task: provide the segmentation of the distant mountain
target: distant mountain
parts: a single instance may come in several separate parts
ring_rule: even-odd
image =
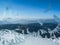
[[[19,19],[9,18],[5,18],[1,20],[0,19],[0,24],[22,24],[35,23],[40,23],[41,24],[46,22],[46,23],[50,22],[51,23],[55,23],[53,22],[57,23],[60,22],[60,20],[55,14],[53,19]]]
[[[39,31],[39,35],[42,36],[44,39],[46,35],[49,39],[50,35],[52,36],[53,35],[54,36],[55,35],[55,30],[56,30],[56,32],[58,31],[58,29],[55,29],[57,27],[58,24],[57,23],[43,23],[43,25],[40,24],[40,23],[29,23],[29,24],[3,24],[3,25],[0,25],[0,30],[5,30],[5,29],[12,30],[16,31],[17,33],[22,33],[23,34],[24,33],[24,34],[29,34],[29,33],[32,33],[35,32],[37,34],[38,31]],[[56,33],[57,34],[57,33]],[[51,34],[52,34],[52,35]],[[60,34],[59,34],[60,35]],[[59,37],[59,36],[58,37]]]
[[[21,19],[21,20],[19,19],[14,20],[14,19],[8,18],[0,21],[0,30],[5,30],[5,29],[17,31],[16,32],[21,33],[23,34],[24,33],[24,34],[34,33],[35,32],[37,35],[38,31],[40,36],[42,36],[44,38],[46,37],[49,38],[52,37],[52,38],[57,37],[57,38],[60,37],[60,24],[59,23],[60,21],[59,20],[60,20],[57,16],[54,16],[54,19],[38,19],[38,20],[25,20],[25,19]],[[59,19],[59,20],[58,20]],[[59,21],[59,22],[58,22]]]
[[[0,25],[5,24],[10,24],[10,22],[6,21],[0,21]]]

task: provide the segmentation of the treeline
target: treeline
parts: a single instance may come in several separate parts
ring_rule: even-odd
[[[46,28],[46,31],[48,27],[49,28],[52,30],[57,26],[57,23],[43,23],[43,25],[42,25],[38,23],[31,23],[29,24],[6,24],[0,25],[0,29],[9,29],[10,30],[18,28],[23,28],[21,29],[30,28],[33,32],[33,30],[44,29]]]
[[[41,35],[44,39],[46,35],[49,39],[50,37],[50,33],[47,31],[49,31],[48,28],[52,31],[53,30],[57,27],[58,23],[43,23],[42,25],[39,23],[31,23],[29,24],[8,24],[0,25],[0,30],[4,29],[13,30],[14,30],[19,33],[23,33],[22,30],[24,31],[24,34],[28,34],[27,30],[31,33],[35,32],[36,34],[39,30],[39,35]],[[55,35],[59,37],[60,35],[60,34],[56,32],[55,34],[54,32]],[[41,30],[45,31],[47,32],[42,34]],[[16,30],[17,29],[19,30]],[[53,37],[53,34],[52,35]]]

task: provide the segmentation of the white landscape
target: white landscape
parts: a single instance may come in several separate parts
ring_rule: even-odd
[[[50,38],[51,39],[45,38],[43,38],[39,36],[35,37],[34,36],[30,34],[26,35],[17,33],[15,31],[11,31],[6,29],[5,31],[1,30],[0,33],[0,45],[60,45],[60,39],[54,38],[56,39],[52,39]]]
[[[0,45],[60,45],[60,1],[58,0],[0,0]]]

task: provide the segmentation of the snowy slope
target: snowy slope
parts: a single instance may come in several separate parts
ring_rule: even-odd
[[[32,36],[34,35],[28,34],[28,35],[16,33],[15,31],[11,31],[6,29],[7,30],[1,30],[0,33],[0,45],[60,45],[59,41],[60,43],[60,40],[56,39],[54,40],[46,38],[43,38],[39,36],[37,37]]]
[[[5,29],[3,30],[4,29],[0,30],[0,45],[60,45],[60,24],[58,24],[56,28],[52,30],[48,28],[48,31],[47,31],[43,29],[38,30],[38,32],[32,32],[32,33],[28,31],[30,30],[26,31],[28,32],[27,36],[26,33],[25,35],[23,30],[23,34],[21,33],[17,33],[16,31],[12,30]],[[42,23],[43,22],[47,22],[46,21],[42,21],[41,23],[41,21],[40,20],[36,21],[35,19],[35,21],[31,20],[33,21],[29,20],[31,21],[25,20],[27,21],[22,20],[24,21],[21,20],[21,24],[22,22],[27,23],[29,22],[30,23],[33,22],[31,23],[37,22],[41,24],[42,25],[44,24]],[[7,18],[7,22],[5,19],[5,22],[3,21],[0,22],[1,25],[1,23],[4,24],[9,23],[9,20],[10,20],[10,23],[15,23],[13,22],[20,23],[20,21],[19,20],[15,21],[11,21],[11,19],[10,19],[8,20]],[[47,38],[47,36],[49,36],[50,34],[50,38]],[[41,37],[44,36],[45,36],[45,38]],[[47,21],[48,22],[49,22],[51,21]],[[41,35],[40,33],[41,31]],[[56,17],[55,16],[55,18],[56,18]],[[57,20],[58,20],[58,19],[57,18]],[[33,28],[33,27],[32,26],[32,28]],[[58,36],[58,34],[59,34],[59,35]],[[52,38],[53,38],[53,39],[52,40]]]

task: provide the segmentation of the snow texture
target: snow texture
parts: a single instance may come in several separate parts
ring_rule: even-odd
[[[35,37],[33,35],[29,34],[27,35],[18,33],[14,31],[9,30],[5,29],[7,30],[1,30],[0,33],[0,45],[60,45],[60,37],[59,39],[55,38],[57,39],[53,39],[49,38],[51,39],[45,38],[43,38],[39,36]]]

